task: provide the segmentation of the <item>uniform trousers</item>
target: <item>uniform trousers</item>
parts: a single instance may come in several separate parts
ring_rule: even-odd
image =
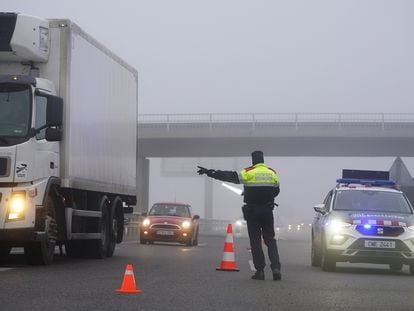
[[[269,205],[249,205],[248,203],[247,208],[246,219],[254,265],[257,271],[263,270],[265,266],[265,259],[262,247],[262,237],[263,235],[263,240],[268,250],[268,254],[271,265],[270,264],[272,270],[276,269],[280,270],[281,265],[280,263],[277,244],[275,238],[273,208],[269,207]]]

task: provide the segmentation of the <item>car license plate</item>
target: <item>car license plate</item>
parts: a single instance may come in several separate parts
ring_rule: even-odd
[[[158,235],[170,235],[168,236],[174,235],[174,232],[173,231],[159,230],[157,232]]]
[[[365,240],[365,247],[368,248],[386,248],[390,249],[391,248],[395,248],[395,241],[379,241]]]

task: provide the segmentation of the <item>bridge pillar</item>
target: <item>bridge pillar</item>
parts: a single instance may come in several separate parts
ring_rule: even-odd
[[[208,219],[212,219],[213,217],[213,179],[209,178],[205,178],[204,185],[205,190],[204,199],[204,218]]]
[[[148,211],[149,206],[149,160],[144,157],[138,157],[137,160],[137,211]]]

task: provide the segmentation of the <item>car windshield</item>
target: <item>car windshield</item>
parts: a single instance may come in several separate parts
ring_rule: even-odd
[[[412,214],[409,204],[403,194],[394,192],[381,191],[343,190],[345,191],[337,190],[333,210],[360,211],[364,211],[387,212]]]
[[[30,86],[21,84],[11,84],[5,83],[0,85],[0,136],[26,136],[29,126],[31,97]]]
[[[190,212],[187,206],[183,205],[175,205],[161,204],[157,204],[153,206],[148,214],[148,215],[155,216],[170,216],[187,217],[191,217]]]

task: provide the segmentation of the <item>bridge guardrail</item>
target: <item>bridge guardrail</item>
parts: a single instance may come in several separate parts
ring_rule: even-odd
[[[209,125],[211,127],[222,124],[250,124],[253,128],[257,125],[264,124],[282,124],[293,125],[297,128],[301,125],[321,123],[335,125],[340,127],[343,125],[367,123],[380,126],[384,129],[385,125],[414,124],[414,113],[231,113],[201,113],[199,114],[142,114],[138,115],[138,125],[146,127],[163,125],[169,129],[170,125],[191,124]]]

